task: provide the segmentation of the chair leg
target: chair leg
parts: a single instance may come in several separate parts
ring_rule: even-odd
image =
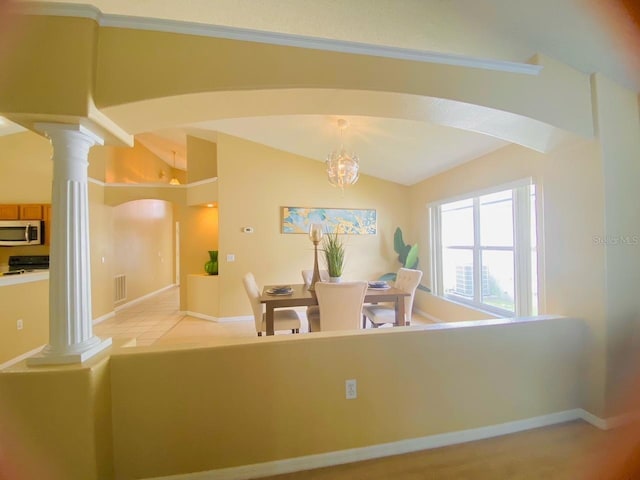
[[[363,329],[366,329],[366,319],[367,319],[366,315],[363,315],[363,319],[362,326]]]
[[[257,332],[257,336],[260,337],[262,336],[262,332]]]

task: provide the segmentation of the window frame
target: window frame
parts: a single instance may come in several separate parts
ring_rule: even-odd
[[[504,317],[529,316],[533,314],[533,297],[532,260],[533,256],[531,215],[532,209],[532,187],[535,193],[535,234],[537,294],[537,313],[542,310],[543,299],[541,286],[543,277],[541,269],[542,259],[542,245],[539,234],[541,221],[541,188],[528,178],[513,182],[471,192],[428,204],[430,233],[431,279],[433,294],[445,299]],[[484,248],[480,243],[480,223],[479,219],[480,197],[508,190],[512,190],[513,247],[488,247],[489,251],[500,250],[513,251],[514,263],[514,312],[482,302],[481,287],[481,254]],[[472,250],[473,254],[473,273],[474,277],[473,300],[462,296],[444,292],[442,228],[441,206],[463,200],[473,200],[473,224],[474,237]]]

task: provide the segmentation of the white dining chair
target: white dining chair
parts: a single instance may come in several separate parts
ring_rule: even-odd
[[[254,317],[256,331],[258,336],[262,336],[262,332],[266,332],[266,316],[264,310],[264,305],[260,301],[260,291],[253,274],[249,272],[243,278],[243,283],[251,304]],[[298,313],[292,309],[278,309],[274,311],[274,331],[285,330],[291,330],[292,333],[299,333],[301,323]]]
[[[358,282],[348,282],[334,283],[318,282],[315,286],[315,292],[318,300],[319,314],[317,317],[313,317],[310,323],[310,331],[314,332],[321,331],[346,330],[355,330],[360,329],[360,321],[364,299],[368,284],[364,281]]]
[[[306,316],[309,324],[309,331],[311,331],[311,323],[312,321],[317,323],[319,316],[319,308],[317,305],[307,306],[306,312]],[[313,276],[313,270],[302,270],[301,272],[304,283],[308,288],[311,284]],[[328,270],[319,270],[320,281],[329,283],[330,279]]]
[[[411,321],[413,304],[415,292],[424,273],[419,270],[400,268],[397,274],[394,286],[403,291],[411,295],[404,297],[405,307],[405,314],[404,325],[409,325]],[[362,327],[366,329],[366,321],[369,320],[374,328],[378,327],[385,324],[395,324],[395,304],[384,304],[368,305],[363,308]]]

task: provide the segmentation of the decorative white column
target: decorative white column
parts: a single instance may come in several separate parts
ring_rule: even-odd
[[[36,355],[27,360],[27,365],[40,365],[81,363],[111,345],[111,337],[104,340],[92,335],[91,277],[90,269],[88,184],[87,177],[89,149],[96,144],[104,144],[102,139],[80,125],[54,124],[37,124],[36,128],[50,138],[53,148],[52,218],[55,225],[52,231],[50,251],[49,322],[49,344]]]

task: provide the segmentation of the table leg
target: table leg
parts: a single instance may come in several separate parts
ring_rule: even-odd
[[[397,296],[395,306],[395,326],[405,326],[405,304],[403,296]]]
[[[266,327],[266,335],[274,335],[274,307],[267,304],[266,307],[265,317]]]

